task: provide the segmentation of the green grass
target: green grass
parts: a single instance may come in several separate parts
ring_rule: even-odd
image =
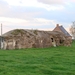
[[[72,47],[66,47],[62,46],[58,47],[44,48],[33,48],[29,49],[15,50],[0,50],[0,75],[75,75],[75,45],[74,47],[75,43],[75,42],[73,42]]]

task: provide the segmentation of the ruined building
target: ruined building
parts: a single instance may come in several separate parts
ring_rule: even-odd
[[[72,39],[68,32],[65,30],[67,32],[65,32],[66,34],[64,34],[61,30],[65,31],[59,26],[58,24],[57,27],[52,31],[46,31],[34,30],[22,29],[18,29],[12,30],[2,35],[2,37],[0,37],[0,48],[3,49],[15,49],[30,48],[44,48],[54,46],[54,47],[62,45],[67,46],[71,46]],[[69,35],[67,37],[66,33],[67,34]]]

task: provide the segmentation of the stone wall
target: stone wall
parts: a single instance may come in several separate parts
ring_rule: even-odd
[[[70,40],[65,38],[67,37],[63,34],[58,32],[50,31],[49,32],[47,31],[31,30],[27,30],[19,29],[20,30],[16,29],[18,30],[14,30],[12,31],[7,33],[7,36],[4,36],[3,49],[15,49],[30,48],[43,48],[50,47],[56,45],[57,46],[62,45],[66,45],[70,46],[71,44],[72,43],[67,41]]]

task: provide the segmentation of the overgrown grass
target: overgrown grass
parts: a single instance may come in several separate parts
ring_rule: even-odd
[[[30,49],[14,50],[0,50],[0,75],[75,75],[75,42],[73,42],[72,47],[66,47],[62,46],[58,47],[44,48],[34,48]]]

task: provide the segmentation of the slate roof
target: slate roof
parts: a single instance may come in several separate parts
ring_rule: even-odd
[[[71,36],[64,28],[63,26],[59,26],[61,30],[65,35],[70,36]]]
[[[57,31],[61,32],[67,36],[71,36],[65,29],[62,25],[60,27],[59,24],[57,24],[53,31]]]

